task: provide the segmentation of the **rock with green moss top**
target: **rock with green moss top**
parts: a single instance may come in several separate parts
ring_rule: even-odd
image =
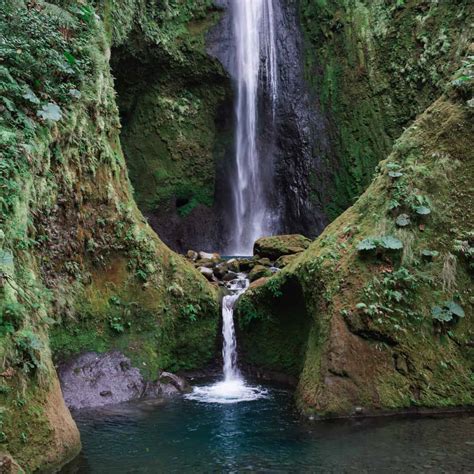
[[[262,265],[255,265],[251,270],[249,274],[248,275],[249,280],[252,282],[263,277],[268,277],[272,275],[272,274],[268,267],[266,267]]]
[[[297,256],[297,254],[292,254],[294,255],[284,255],[278,258],[275,263],[275,267],[279,268],[283,268],[290,264]]]
[[[263,237],[257,240],[254,245],[254,254],[260,257],[266,257],[273,261],[284,255],[296,254],[303,251],[309,247],[311,240],[299,234],[292,234],[288,235],[282,235],[267,237]]]

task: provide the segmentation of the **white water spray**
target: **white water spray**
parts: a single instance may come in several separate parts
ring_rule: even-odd
[[[236,108],[235,155],[236,175],[233,181],[233,239],[229,253],[236,255],[251,255],[254,241],[264,235],[272,235],[272,221],[266,198],[263,168],[257,142],[257,136],[259,129],[258,98],[262,95],[267,103],[270,102],[273,120],[278,96],[278,79],[273,0],[232,0],[233,29],[236,48],[236,61],[235,68],[237,95]],[[264,74],[261,70],[262,57],[265,67]],[[259,86],[264,87],[263,94],[259,94]]]

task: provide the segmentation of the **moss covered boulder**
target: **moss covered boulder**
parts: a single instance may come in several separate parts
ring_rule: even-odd
[[[356,203],[331,224],[309,248],[264,285],[248,291],[238,303],[239,325],[241,329],[242,359],[249,364],[299,375],[298,404],[304,412],[325,416],[432,408],[443,409],[474,404],[474,334],[472,273],[467,250],[474,220],[470,184],[474,178],[474,158],[472,142],[474,136],[472,98],[474,90],[474,63],[466,61],[447,86],[447,92],[431,105],[396,142],[390,155],[380,165],[374,181]],[[397,226],[397,217],[402,214],[410,215],[410,225]],[[280,333],[286,335],[280,344],[268,345],[268,339],[277,340]],[[427,249],[436,257],[428,260],[423,256]],[[292,347],[303,348],[296,352],[286,353]],[[281,311],[285,306],[293,308],[287,313]]]
[[[254,245],[254,254],[264,258],[268,258],[273,261],[277,260],[280,257],[286,255],[295,254],[303,251],[309,247],[311,240],[299,234],[294,234],[290,235],[282,235],[266,237],[263,237],[257,240]]]

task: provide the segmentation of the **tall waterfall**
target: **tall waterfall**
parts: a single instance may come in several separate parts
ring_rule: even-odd
[[[273,0],[232,0],[232,9],[235,46],[235,69],[237,98],[235,109],[236,119],[235,142],[235,157],[236,177],[232,180],[233,192],[233,239],[229,253],[236,255],[251,255],[254,241],[258,238],[272,233],[272,218],[266,197],[263,165],[257,139],[261,118],[258,108],[259,97],[263,98],[265,105],[270,105],[272,120],[274,119],[275,108],[278,98],[278,77]]]

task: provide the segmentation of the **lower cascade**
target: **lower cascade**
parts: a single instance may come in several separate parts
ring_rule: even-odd
[[[233,319],[235,305],[240,297],[249,287],[249,280],[245,274],[239,273],[237,278],[227,283],[226,287],[229,293],[223,297],[222,304],[222,325],[223,347],[222,351],[223,363],[223,380],[213,384],[194,388],[193,392],[187,396],[188,399],[211,403],[232,403],[255,400],[263,397],[267,395],[267,391],[260,387],[247,385],[238,368],[237,363],[237,344]]]

